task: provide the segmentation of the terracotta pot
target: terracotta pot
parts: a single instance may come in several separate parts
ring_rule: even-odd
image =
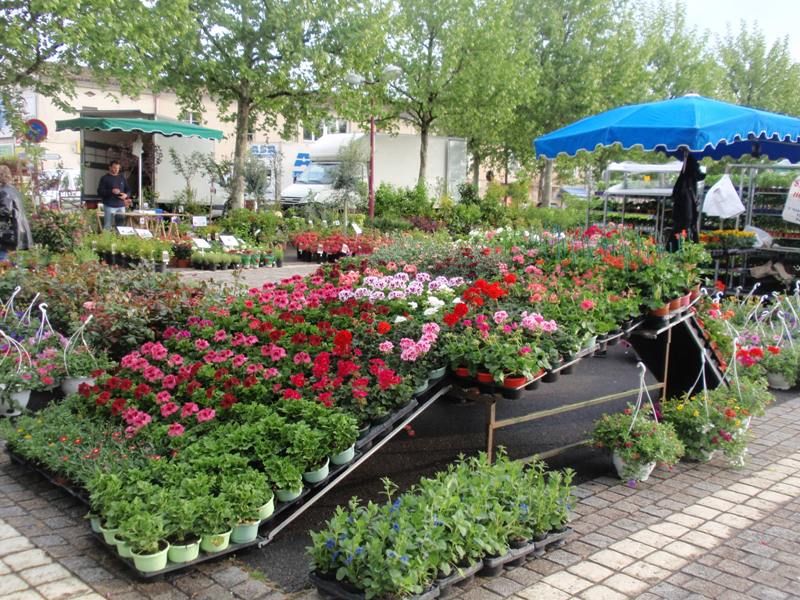
[[[691,290],[689,295],[690,297],[690,302],[696,300],[700,295],[700,287],[698,284],[696,287]]]
[[[655,317],[664,317],[668,316],[670,309],[669,305],[666,304],[660,308],[650,310],[649,315]]]
[[[527,378],[523,376],[509,376],[504,378],[503,383],[503,387],[508,388],[520,388],[524,386],[527,382]]]
[[[684,308],[689,306],[691,302],[691,294],[689,293],[680,298],[680,305],[683,309]]]
[[[466,378],[470,377],[470,372],[468,368],[466,367],[458,367],[454,369],[455,374],[457,377]]]
[[[479,383],[484,383],[489,384],[493,382],[493,377],[491,373],[487,372],[477,372],[477,379]]]
[[[674,311],[672,312],[679,310],[681,307],[681,299],[679,298],[675,298],[669,301],[669,311]]]

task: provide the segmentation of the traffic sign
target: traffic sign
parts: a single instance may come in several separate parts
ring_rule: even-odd
[[[41,120],[32,118],[26,121],[26,129],[23,136],[27,141],[34,143],[39,143],[45,140],[48,133],[48,129],[45,123]]]

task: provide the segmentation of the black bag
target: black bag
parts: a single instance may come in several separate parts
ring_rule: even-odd
[[[6,191],[0,190],[0,248],[8,250],[16,250],[18,243],[18,225],[13,204],[13,198]]]

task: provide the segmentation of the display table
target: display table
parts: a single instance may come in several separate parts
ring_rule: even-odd
[[[161,238],[179,236],[178,223],[188,215],[177,213],[160,213],[133,211],[128,212],[122,213],[117,217],[117,223],[129,227],[141,229],[146,229],[151,232],[154,237]],[[103,230],[103,210],[99,209],[96,216],[99,229]]]

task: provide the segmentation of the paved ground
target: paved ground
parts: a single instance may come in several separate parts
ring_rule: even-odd
[[[478,578],[463,588],[455,588],[449,597],[465,600],[500,600],[505,598],[537,600],[641,598],[645,599],[724,598],[783,599],[800,597],[800,398],[796,397],[771,408],[767,416],[754,422],[756,441],[752,444],[750,462],[743,470],[732,470],[717,458],[709,464],[682,464],[671,471],[657,470],[651,479],[634,490],[611,477],[601,477],[578,485],[579,501],[572,526],[576,532],[566,546],[493,579]],[[83,506],[36,475],[14,465],[4,455],[0,462],[0,599],[112,598],[116,600],[199,598],[213,599],[232,598],[277,600],[284,598],[317,599],[313,590],[287,595],[234,559],[224,559],[154,583],[138,582],[87,533]]]
[[[788,396],[754,424],[755,436],[748,465],[742,470],[729,469],[719,458],[707,464],[681,464],[671,471],[657,470],[651,480],[632,490],[617,479],[597,474],[597,468],[578,487],[572,539],[564,547],[492,579],[478,578],[449,592],[448,597],[463,600],[539,600],[581,598],[585,600],[627,598],[657,599],[748,598],[760,600],[800,598],[800,399]],[[319,600],[313,589],[287,593],[251,565],[259,565],[276,550],[252,550],[236,558],[224,558],[154,582],[139,582],[89,534],[82,505],[38,476],[13,464],[0,452],[0,600],[103,598],[118,600],[217,599]],[[299,264],[277,269],[245,270],[248,285],[263,281],[265,275],[278,278],[316,266]],[[419,453],[412,439],[400,440],[400,452]],[[543,390],[541,398],[554,396],[563,383]],[[419,465],[405,475],[411,479],[418,477]],[[432,434],[420,423],[420,438]],[[199,272],[219,279],[224,274]],[[449,432],[441,439],[454,440]]]

